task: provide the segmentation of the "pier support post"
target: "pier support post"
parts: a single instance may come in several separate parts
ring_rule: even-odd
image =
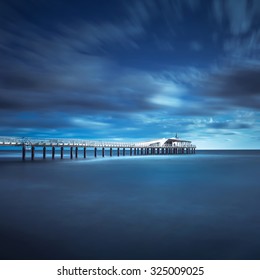
[[[46,146],[43,146],[43,159],[46,159]]]
[[[136,155],[136,148],[134,148],[134,155]]]
[[[141,155],[143,155],[143,148],[141,148]]]
[[[22,150],[22,160],[25,160],[26,158],[26,147],[27,146],[23,145]]]
[[[60,152],[60,158],[63,159],[64,153],[64,147],[62,145]]]
[[[78,147],[76,147],[75,150],[75,158],[78,158]]]
[[[125,156],[125,148],[123,148],[123,156]]]
[[[31,160],[34,160],[35,154],[35,147],[33,146],[31,146]]]
[[[52,146],[52,159],[55,159],[55,148],[56,147]]]
[[[119,158],[120,154],[120,148],[118,148],[117,151],[117,155]]]
[[[97,155],[97,147],[94,147],[94,156],[96,159]]]
[[[110,147],[110,157],[112,157],[112,153],[113,153],[112,147]]]
[[[105,155],[105,149],[106,148],[102,147],[102,157],[106,156]]]
[[[73,159],[73,147],[70,147],[70,159]]]
[[[130,156],[132,156],[132,148],[130,148]]]
[[[85,146],[83,150],[84,157],[85,159],[87,155],[86,151],[86,148]]]

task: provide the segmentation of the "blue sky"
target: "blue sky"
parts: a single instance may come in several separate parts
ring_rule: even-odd
[[[0,132],[1,136],[18,136],[48,138],[76,138],[118,141],[136,141],[172,137],[177,133],[182,138],[192,140],[200,149],[217,148],[260,148],[260,1],[256,0],[171,0],[136,0],[85,1],[1,0],[0,5]]]

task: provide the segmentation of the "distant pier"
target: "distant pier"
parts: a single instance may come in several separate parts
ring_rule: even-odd
[[[196,146],[191,143],[191,141],[183,140],[176,138],[170,138],[168,139],[164,138],[145,142],[133,143],[107,142],[100,141],[82,140],[56,139],[47,139],[43,140],[37,139],[30,139],[10,137],[0,137],[0,146],[15,147],[21,147],[21,157],[23,161],[27,159],[34,160],[35,158],[35,149],[42,150],[42,159],[47,159],[47,149],[51,154],[51,159],[59,158],[64,160],[64,150],[69,150],[69,159],[78,158],[86,158],[91,152],[95,159],[98,155],[98,149],[101,150],[101,157],[105,157],[105,155],[111,156],[127,156],[125,155],[134,156],[157,155],[164,155],[195,154]]]

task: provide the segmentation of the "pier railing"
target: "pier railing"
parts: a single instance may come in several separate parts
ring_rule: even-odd
[[[91,140],[73,139],[44,139],[30,138],[8,137],[0,137],[0,146],[62,146],[77,147],[75,146],[82,147],[109,147],[116,148],[120,147],[131,148],[138,148],[146,147],[148,148],[153,147],[157,148],[161,147],[170,148],[174,147],[183,148],[196,148],[196,146],[188,142],[177,142],[172,145],[161,145],[163,146],[149,144],[142,142],[137,143],[133,142],[116,142]]]

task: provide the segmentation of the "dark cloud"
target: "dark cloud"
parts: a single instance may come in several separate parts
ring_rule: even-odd
[[[85,67],[83,63],[79,61],[64,65],[62,70],[58,66],[54,72],[53,68],[51,73],[43,72],[34,72],[25,67],[17,71],[14,63],[13,65],[14,69],[6,72],[2,69],[2,74],[0,78],[0,90],[1,108],[7,110],[23,110],[36,111],[40,110],[56,111],[54,110],[75,112],[78,110],[97,110],[102,112],[111,111],[121,111],[128,112],[153,109],[157,107],[146,99],[161,89],[153,78],[148,74],[141,72],[124,71],[120,73],[120,69],[109,72],[114,66],[107,66],[98,59],[94,62],[91,58],[91,67]],[[87,56],[82,56],[82,60],[88,62]],[[56,65],[53,65],[54,70]]]
[[[21,108],[21,106],[17,100],[13,100],[8,98],[9,97],[6,97],[0,93],[0,110],[8,110],[13,111],[20,110]]]
[[[260,108],[260,78],[260,67],[254,66],[250,67],[242,67],[227,69],[223,69],[223,70],[209,76],[208,80],[203,84],[204,87],[203,94],[209,98],[215,99],[216,103],[220,102],[225,106],[236,106],[248,108]]]

